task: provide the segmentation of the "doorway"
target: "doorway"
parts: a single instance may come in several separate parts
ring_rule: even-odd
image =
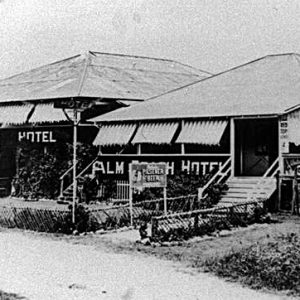
[[[235,120],[235,176],[262,176],[276,159],[278,156],[278,122],[277,118],[263,118],[259,119],[245,119]]]

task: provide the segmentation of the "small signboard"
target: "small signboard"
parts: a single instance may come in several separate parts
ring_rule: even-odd
[[[281,117],[279,125],[279,141],[282,154],[283,153],[288,153],[289,151],[288,129],[288,120],[286,115],[285,115]]]
[[[78,111],[82,111],[89,108],[95,104],[95,101],[88,99],[63,99],[54,103],[54,108],[71,109],[77,109]]]
[[[167,167],[166,163],[131,163],[130,168],[130,180],[132,188],[143,188],[152,187],[161,188],[165,188],[167,184]]]

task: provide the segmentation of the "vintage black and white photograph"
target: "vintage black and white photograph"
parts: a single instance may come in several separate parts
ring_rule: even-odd
[[[300,299],[300,0],[0,0],[0,300],[278,300]]]

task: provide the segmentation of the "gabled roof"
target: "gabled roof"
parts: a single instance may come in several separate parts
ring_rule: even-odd
[[[186,85],[204,78],[211,75],[210,73],[198,70],[186,65],[171,60],[134,56],[93,52],[88,52],[82,55],[79,55],[34,69],[24,73],[0,80],[0,102],[64,98],[75,97],[85,97],[119,99],[142,100],[161,94],[173,89]]]
[[[190,118],[213,117],[236,116],[267,115],[280,114],[293,107],[300,104],[300,56],[297,54],[283,54],[279,55],[270,55],[218,74],[198,82],[157,97],[149,101],[144,102],[128,108],[124,108],[93,119],[93,121],[145,120],[156,119]]]

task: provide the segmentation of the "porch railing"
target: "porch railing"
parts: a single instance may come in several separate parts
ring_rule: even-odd
[[[198,200],[204,199],[206,190],[213,184],[215,184],[224,183],[231,175],[231,158],[229,158],[221,167],[215,174],[203,187],[199,188],[198,189]]]
[[[60,180],[60,193],[59,197],[63,197],[64,192],[69,189],[73,186],[73,182],[66,187],[65,188],[64,180],[67,175],[73,170],[74,166],[71,166],[66,172],[61,175]],[[95,159],[88,164],[85,168],[76,175],[76,179],[80,178],[94,163],[97,159],[96,157]],[[77,161],[76,164],[75,166],[77,166]]]

